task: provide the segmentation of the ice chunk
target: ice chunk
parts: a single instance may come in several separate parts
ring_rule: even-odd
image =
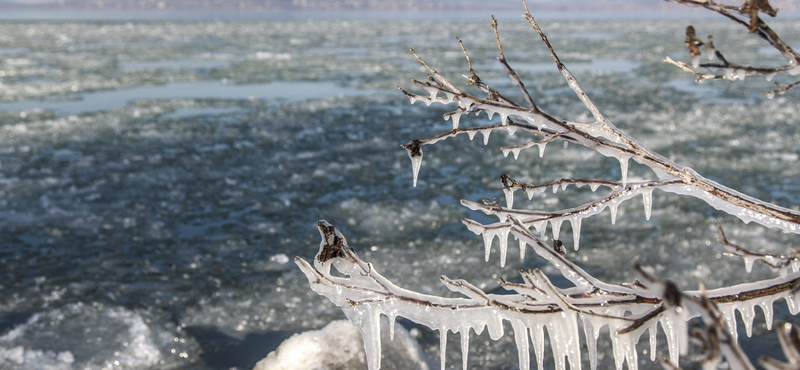
[[[327,326],[319,330],[314,330],[296,334],[284,341],[278,348],[256,364],[253,370],[270,370],[319,369],[346,368],[350,369],[361,368],[366,368],[366,357],[361,335],[356,327],[346,320],[331,321]],[[410,334],[399,324],[394,324],[391,330],[395,332],[394,340],[383,339],[382,364],[382,369],[428,369],[420,347]],[[388,320],[381,320],[382,327],[388,327]],[[382,334],[388,330],[381,330]]]

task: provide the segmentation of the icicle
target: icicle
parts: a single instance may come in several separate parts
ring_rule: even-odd
[[[678,366],[680,354],[685,354],[688,350],[688,332],[685,314],[682,308],[678,307],[676,308],[668,308],[659,320],[666,337],[670,361]],[[677,312],[680,308],[681,312]]]
[[[514,198],[514,192],[516,188],[515,187],[505,188],[504,186],[503,190],[506,200],[506,205],[509,209],[513,208]]]
[[[630,156],[625,154],[620,154],[619,159],[620,164],[622,181],[622,185],[623,187],[627,186],[628,168]]]
[[[599,330],[595,330],[592,323],[588,317],[581,314],[583,321],[584,334],[590,360],[590,364],[591,370],[596,370],[597,368],[598,355],[597,354],[597,341]]]
[[[723,308],[724,307],[719,307],[731,335],[734,341],[738,340],[738,334],[737,325],[735,317],[735,305],[731,304]]]
[[[484,145],[488,145],[489,137],[491,133],[492,130],[490,129],[484,129],[480,131],[483,134],[484,138]]]
[[[743,258],[745,265],[746,272],[750,273],[752,269],[752,267],[754,263],[757,259],[756,257],[748,256],[744,256]]]
[[[411,94],[407,95],[407,96],[409,100],[411,105],[413,105],[418,100],[416,95],[409,95]]]
[[[370,305],[366,307],[366,310],[362,309],[354,309],[354,311],[361,315],[359,328],[362,333],[367,359],[368,369],[379,369],[381,357],[380,314],[379,310]]]
[[[507,148],[501,148],[501,150],[503,154],[504,157],[507,157],[509,153],[513,153],[514,155],[514,159],[517,160],[520,150],[520,148],[511,148],[505,147]]]
[[[739,69],[735,71],[736,75],[736,78],[740,80],[744,80],[746,76],[746,71],[742,69]]]
[[[459,330],[461,337],[462,366],[463,370],[468,370],[468,364],[469,342],[469,326],[466,327]]]
[[[508,114],[506,113],[500,113],[501,121],[502,125],[508,125]]]
[[[407,151],[407,153],[412,162],[413,186],[416,187],[417,185],[418,174],[421,166],[423,156],[423,152],[419,143],[415,141],[411,143],[403,146]]]
[[[494,315],[486,320],[486,325],[490,339],[496,341],[500,339],[504,334],[503,323],[503,318],[499,315]],[[482,331],[482,326],[478,332],[478,336]]]
[[[530,358],[528,333],[528,329],[521,320],[516,319],[511,321],[511,324],[514,331],[515,342],[518,350],[518,354],[519,370],[530,370]]]
[[[619,204],[615,198],[614,200],[612,200],[608,206],[610,210],[611,215],[611,219],[612,225],[614,225],[616,220],[618,206]]]
[[[767,82],[771,82],[776,75],[776,73],[770,73],[766,75],[765,74],[765,78]]]
[[[469,138],[471,142],[474,138],[477,132],[476,130],[468,130],[467,133],[469,137]]]
[[[499,231],[499,245],[500,251],[501,267],[505,266],[508,244],[508,236],[510,229],[508,228],[504,228]]]
[[[574,313],[561,312],[547,322],[547,328],[551,346],[556,364],[555,369],[564,370],[568,361],[570,369],[580,369],[580,350],[579,339],[576,316]]]
[[[648,329],[649,335],[650,353],[650,357],[651,361],[655,361],[656,359],[657,334],[657,332],[656,323],[654,322]]]
[[[486,115],[487,113],[488,120],[492,120],[495,113],[495,111],[491,109],[485,109]]]
[[[557,184],[552,186],[552,191],[554,194],[557,193],[558,189],[559,189],[559,185]]]
[[[706,55],[708,60],[710,61],[714,60],[714,59],[716,55],[716,51],[714,47],[712,46],[707,46],[712,44],[709,44],[711,43],[707,44],[706,45]]]
[[[487,229],[484,229],[483,233],[483,237],[485,249],[485,262],[488,262],[491,249],[492,241],[496,234],[495,231],[491,231]]]
[[[792,272],[796,272],[800,270],[800,261],[794,260],[792,260],[791,263],[791,268]]]
[[[649,189],[644,189],[642,190],[643,202],[645,213],[646,220],[650,220],[652,205],[652,195],[653,189],[651,188],[647,188]]]
[[[440,343],[440,369],[446,369],[445,365],[446,363],[446,355],[447,333],[448,328],[444,327],[439,329]]]
[[[538,323],[529,328],[530,337],[533,344],[535,354],[537,361],[537,370],[543,370],[544,364],[543,358],[544,350],[544,342],[543,325]]]
[[[562,226],[563,219],[559,218],[555,218],[550,220],[550,222],[552,229],[553,237],[554,241],[559,239],[561,224]]]
[[[700,61],[700,57],[701,56],[697,55],[691,58],[692,69],[693,68],[697,69],[699,67]]]
[[[390,341],[393,341],[394,335],[394,328],[396,319],[396,315],[394,314],[387,315],[387,316],[389,320],[389,333]]]
[[[538,146],[540,157],[541,159],[544,155],[544,153],[547,142],[545,141],[541,141],[535,144]]]
[[[577,216],[574,216],[571,221],[572,230],[573,234],[574,246],[574,250],[578,251],[579,247],[580,236],[581,226],[581,217]]]
[[[452,122],[453,128],[454,130],[458,128],[459,127],[460,119],[462,112],[460,111],[456,111],[445,115],[445,118],[449,117]]]
[[[546,221],[536,221],[538,222],[533,222],[532,225],[537,232],[540,232],[542,238],[544,237],[544,233],[546,230]]]
[[[795,315],[799,312],[800,312],[800,305],[797,304],[797,293],[793,292],[790,292],[786,294],[784,298],[787,304],[787,308],[789,309],[790,314]],[[770,308],[770,314],[771,312],[771,306]]]
[[[741,315],[743,323],[745,327],[747,336],[750,337],[752,336],[752,326],[753,320],[755,315],[754,306],[746,302],[742,302],[743,304],[742,306],[738,307],[738,309]]]
[[[436,99],[438,95],[438,91],[436,88],[430,87],[423,87],[425,90],[429,92],[430,96],[430,100],[432,101],[436,100]]]
[[[736,75],[734,74],[734,70],[730,68],[727,68],[724,70],[725,74],[725,78],[729,79],[730,80],[735,80]]]
[[[519,242],[520,256],[520,260],[524,260],[526,252],[526,248],[527,244],[524,240],[520,239]]]
[[[564,149],[567,149],[568,147],[569,142],[568,141],[564,141],[563,144]]]
[[[638,355],[636,349],[636,344],[639,338],[629,333],[618,336],[622,342],[624,356],[630,370],[637,370],[638,366]]]
[[[553,354],[555,365],[555,369],[561,370],[565,370],[565,366],[566,364],[564,359],[565,353],[564,342],[561,337],[561,328],[556,328],[554,324],[560,320],[548,320],[547,325],[547,329],[548,335],[550,339],[550,344]]]
[[[506,131],[508,132],[510,136],[512,136],[516,133],[517,129],[517,127],[515,126],[507,125],[506,127]]]
[[[617,370],[623,370],[624,361],[626,357],[623,343],[620,343],[623,335],[618,334],[616,335],[612,335],[612,352],[614,360],[615,368]]]
[[[591,183],[589,186],[591,191],[594,192],[599,188],[600,184],[598,183]]]
[[[454,98],[455,98],[455,94],[448,92],[444,91],[445,95],[448,102],[453,102]]]
[[[536,192],[536,188],[530,187],[526,187],[525,190],[529,200],[531,200],[535,194]]]
[[[758,303],[764,315],[767,330],[771,330],[772,325],[773,321],[773,311],[772,307],[774,302],[765,300]]]
[[[569,183],[567,182],[563,182],[561,185],[561,189],[562,191],[566,190],[567,186],[568,188]]]

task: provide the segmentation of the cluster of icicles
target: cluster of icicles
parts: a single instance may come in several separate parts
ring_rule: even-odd
[[[544,274],[536,270],[521,273],[524,282],[519,284],[502,281],[500,285],[516,294],[500,295],[488,294],[465,281],[441,277],[442,283],[452,291],[462,294],[467,298],[447,298],[421,294],[401,288],[380,275],[371,263],[364,262],[355,254],[339,231],[328,232],[334,228],[325,221],[320,221],[321,244],[313,265],[298,257],[295,261],[308,279],[313,291],[325,296],[342,309],[350,321],[360,329],[364,340],[369,370],[379,369],[381,356],[380,316],[387,316],[393,329],[396,317],[402,317],[440,332],[441,368],[445,368],[445,355],[448,332],[460,334],[463,368],[467,369],[470,331],[480,335],[486,329],[492,341],[504,336],[503,321],[509,321],[518,351],[519,369],[530,370],[530,348],[533,348],[539,370],[543,369],[545,350],[545,327],[556,369],[581,369],[580,327],[587,347],[591,369],[597,369],[597,342],[601,328],[608,326],[616,369],[621,370],[626,361],[629,369],[637,369],[638,359],[636,345],[646,330],[649,334],[650,358],[655,361],[657,325],[665,333],[670,362],[678,364],[680,354],[686,354],[688,347],[687,320],[702,314],[690,305],[671,305],[665,297],[664,284],[656,283],[634,287],[614,286],[598,281],[526,233],[512,230],[512,235],[520,240],[521,247],[531,246],[535,252],[559,269],[575,286],[567,289],[555,288]],[[799,308],[796,296],[789,289],[748,301],[717,303],[734,340],[737,336],[734,312],[739,311],[749,337],[756,306],[762,309],[768,328],[772,322],[772,306],[774,301],[784,298],[791,313],[796,314]],[[799,264],[791,263],[791,272],[782,278],[703,292],[713,300],[788,282],[800,282]],[[471,229],[482,233],[480,226],[474,224]],[[687,296],[698,296],[701,292],[686,292]],[[331,267],[335,268],[341,275],[331,273]],[[341,248],[331,254],[332,247]],[[336,256],[327,260],[323,255]]]

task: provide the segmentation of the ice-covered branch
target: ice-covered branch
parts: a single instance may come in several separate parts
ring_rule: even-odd
[[[429,95],[419,95],[400,89],[413,103],[420,101],[427,103],[457,104],[456,110],[443,116],[453,122],[453,130],[428,139],[415,140],[403,145],[412,161],[414,184],[416,186],[423,157],[422,146],[435,144],[440,141],[466,133],[472,139],[479,131],[483,136],[485,145],[493,131],[504,131],[510,134],[525,134],[543,138],[523,145],[502,148],[505,155],[512,152],[517,159],[520,151],[537,146],[541,157],[547,143],[558,140],[574,143],[592,149],[601,154],[619,160],[622,187],[617,196],[607,197],[613,218],[616,200],[622,194],[630,194],[632,189],[627,183],[628,166],[631,159],[653,170],[653,179],[640,192],[650,191],[654,189],[697,197],[715,208],[735,216],[747,223],[753,221],[769,227],[779,228],[794,233],[800,233],[800,212],[764,202],[723,186],[703,177],[689,167],[679,165],[651,150],[612,124],[600,111],[580,86],[577,80],[560,60],[543,32],[528,12],[525,16],[543,40],[558,68],[569,85],[595,118],[595,122],[581,123],[558,118],[545,112],[533,104],[531,108],[525,108],[482,83],[470,65],[468,84],[479,85],[487,97],[478,97],[458,88],[445,77],[434,70],[415,52],[414,57],[433,75],[428,82],[413,81],[415,85],[427,91]],[[497,113],[501,118],[501,124],[464,128],[459,128],[461,117],[470,113],[485,113],[490,120]],[[596,214],[607,205],[599,200],[593,212],[583,213],[582,218]],[[513,81],[518,78],[509,65],[507,69]],[[575,210],[562,210],[560,214],[575,213]],[[500,60],[507,66],[503,53]],[[523,85],[519,84],[520,89],[525,90]]]
[[[768,254],[753,252],[743,248],[729,241],[720,225],[719,229],[720,233],[720,242],[726,249],[728,255],[742,257],[745,263],[746,272],[750,272],[755,261],[760,261],[773,270],[779,272],[781,276],[785,276],[790,268],[794,272],[800,271],[800,254],[791,248],[792,255],[784,255]]]
[[[593,277],[532,234],[518,219],[510,216],[501,240],[509,235],[519,240],[521,248],[531,247],[535,253],[555,267],[574,286],[567,288],[556,287],[540,270],[520,271],[521,284],[501,280],[499,284],[511,294],[489,294],[466,281],[441,276],[442,283],[450,290],[465,296],[458,299],[421,294],[399,287],[382,276],[371,264],[361,260],[349,246],[341,233],[324,220],[318,223],[322,241],[313,265],[298,257],[295,261],[306,276],[313,290],[335,302],[363,334],[370,369],[380,369],[380,315],[387,316],[391,324],[400,316],[438,331],[441,339],[441,362],[444,367],[447,332],[459,333],[466,370],[470,331],[480,334],[486,329],[494,341],[503,335],[503,320],[513,326],[521,370],[530,368],[529,344],[533,345],[539,369],[542,369],[545,326],[558,370],[563,369],[568,362],[571,369],[580,369],[579,323],[583,330],[592,368],[597,366],[596,342],[603,327],[608,326],[617,369],[627,362],[630,369],[637,369],[636,343],[644,332],[649,332],[651,358],[655,360],[656,330],[659,323],[666,336],[671,363],[677,364],[681,353],[685,354],[688,344],[687,320],[705,314],[690,303],[702,298],[713,304],[726,335],[736,341],[735,311],[739,311],[750,336],[756,304],[762,308],[769,326],[774,300],[785,299],[792,314],[797,312],[797,300],[792,288],[800,281],[800,273],[795,272],[780,278],[709,291],[679,292],[675,284],[659,281],[638,268],[646,283],[621,286],[605,283]],[[480,228],[483,235],[496,233],[496,225],[484,226],[470,220],[469,229]]]
[[[711,34],[705,42],[696,36],[695,28],[691,25],[686,28],[686,39],[685,43],[690,55],[691,63],[680,62],[667,57],[665,61],[678,67],[687,72],[695,75],[697,82],[708,80],[742,80],[747,76],[764,76],[767,81],[772,81],[777,74],[786,74],[793,76],[800,74],[800,55],[781,39],[777,33],[759,16],[760,12],[775,17],[779,11],[770,5],[768,0],[746,0],[739,6],[728,5],[709,0],[670,0],[683,5],[701,7],[722,15],[738,24],[748,28],[749,32],[756,35],[767,42],[770,46],[780,52],[786,61],[785,65],[774,67],[758,67],[730,62],[714,46]],[[777,87],[767,93],[768,97],[784,93],[800,83],[799,81],[789,84],[781,84],[776,82]],[[703,63],[700,56],[705,53],[708,61]],[[700,72],[701,68],[710,71],[710,73]]]

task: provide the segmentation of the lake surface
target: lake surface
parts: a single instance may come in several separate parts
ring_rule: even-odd
[[[501,198],[499,174],[542,184],[566,177],[619,179],[619,163],[576,147],[549,146],[543,159],[536,150],[505,159],[497,148],[515,139],[493,134],[487,147],[462,137],[427,148],[418,186],[413,189],[410,162],[399,144],[444,133],[451,124],[440,117],[452,107],[413,105],[395,87],[413,88],[410,79],[426,77],[407,48],[411,47],[439,71],[458,82],[468,70],[455,36],[463,40],[482,79],[516,99],[519,95],[499,65],[489,16],[439,19],[429,16],[381,19],[179,20],[112,19],[0,21],[0,367],[7,369],[248,369],[292,334],[319,328],[344,317],[338,308],[312,292],[292,258],[312,259],[318,248],[317,220],[324,219],[341,229],[363,257],[400,285],[426,293],[449,294],[436,277],[464,278],[492,292],[499,276],[516,282],[518,268],[539,268],[552,275],[558,272],[530,255],[523,261],[511,259],[505,268],[483,261],[483,242],[460,224],[463,217],[482,218],[460,206],[458,201]],[[796,209],[800,203],[800,138],[797,91],[768,101],[763,95],[772,85],[761,78],[747,78],[744,82],[693,84],[691,77],[662,62],[666,56],[687,61],[683,43],[686,22],[674,19],[561,17],[551,14],[537,18],[564,61],[610,120],[656,151],[715,180],[759,198]],[[605,214],[583,222],[580,250],[569,255],[594,276],[615,284],[632,281],[634,259],[689,290],[702,282],[712,287],[773,275],[766,268],[756,267],[751,276],[742,276],[742,262],[722,255],[715,228],[721,223],[733,241],[757,249],[781,254],[797,238],[753,225],[743,225],[699,202],[655,192],[652,219],[647,222],[638,200],[621,206],[615,226]],[[590,116],[561,79],[540,41],[523,19],[504,17],[499,25],[507,59],[517,69],[539,105],[555,115],[588,121]],[[717,47],[732,61],[777,63],[781,57],[723,20],[696,23],[699,34],[714,32]],[[486,333],[473,339],[469,363],[476,368],[517,368],[516,350],[509,334],[493,346]],[[743,339],[750,354],[773,353],[777,339],[757,316],[753,340]],[[528,207],[550,209],[581,204],[585,195],[560,192],[532,200]],[[433,364],[438,364],[437,333],[404,322]],[[800,40],[800,23],[776,21],[775,27],[787,40]],[[461,366],[456,342],[449,344],[448,365]],[[607,337],[601,333],[601,359],[611,360]],[[796,322],[778,302],[775,318]],[[643,168],[631,167],[630,179],[649,175]],[[462,119],[462,126],[477,125],[484,116]],[[641,354],[642,368],[661,368]]]

